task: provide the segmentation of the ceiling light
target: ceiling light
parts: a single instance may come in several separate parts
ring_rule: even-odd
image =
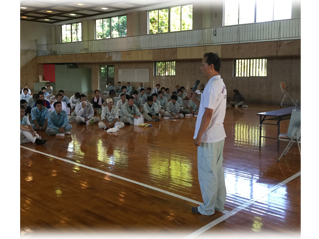
[[[44,21],[50,21],[50,19],[44,19]]]
[[[107,10],[109,8],[100,8],[103,10]]]
[[[22,16],[22,18],[27,18],[27,16]]]
[[[49,10],[45,12],[51,13],[53,12]]]
[[[82,6],[85,5],[80,3],[76,5]]]
[[[77,14],[72,13],[68,15],[74,16]]]
[[[22,9],[27,9],[27,7],[19,7]]]

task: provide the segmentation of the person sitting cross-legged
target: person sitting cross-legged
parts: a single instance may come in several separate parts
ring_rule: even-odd
[[[128,101],[122,107],[120,114],[121,118],[121,122],[125,123],[126,124],[133,124],[134,122],[134,120],[132,119],[136,118],[136,119],[141,116],[141,114],[138,108],[134,103],[134,97],[130,96]]]
[[[37,98],[43,101],[43,105],[48,109],[49,109],[50,112],[51,107],[49,101],[45,100],[44,97],[44,93],[41,91],[38,92],[38,97],[40,98]],[[36,103],[35,103],[33,107],[36,107]]]
[[[106,129],[113,128],[116,123],[120,123],[124,125],[122,122],[118,122],[119,120],[119,113],[116,107],[115,105],[114,107],[113,101],[111,98],[107,98],[109,99],[106,99],[106,106],[102,107],[101,120],[98,124],[99,128],[102,129]]]
[[[237,107],[239,106],[243,106],[245,99],[243,95],[236,89],[233,90],[234,95],[233,97],[233,101],[230,101],[230,105],[233,106]]]
[[[125,93],[121,93],[120,96],[120,100],[118,100],[116,106],[119,112],[121,111],[123,105],[127,102],[129,101],[126,99],[126,95]]]
[[[141,98],[139,97],[138,96],[138,91],[134,91],[133,94],[134,99],[134,103],[138,108],[141,113],[142,113],[143,107],[143,102]]]
[[[187,109],[184,109],[183,112],[187,114],[191,114],[196,115],[198,114],[198,111],[199,107],[195,104],[193,100],[189,100]]]
[[[158,95],[158,99],[157,99],[159,102],[162,108],[162,110],[164,110],[165,112],[167,104],[168,103],[168,99],[164,96],[163,91],[160,91]]]
[[[88,121],[90,120],[90,122],[94,124],[95,123],[100,121],[99,117],[93,117],[94,115],[94,110],[92,106],[87,100],[87,99],[86,95],[82,94],[80,98],[80,102],[81,103],[77,104],[75,109],[76,115],[75,119],[78,124],[84,124]]]
[[[28,94],[28,88],[24,88],[20,96],[20,100],[26,100],[27,103],[28,101],[31,97],[32,96]]]
[[[143,117],[148,121],[159,121],[159,111],[158,106],[157,104],[153,102],[153,97],[151,96],[147,98],[147,102],[144,105],[144,112]]]
[[[101,94],[99,90],[95,90],[95,98],[94,96],[91,100],[91,105],[92,103],[94,111],[96,114],[99,109],[100,111],[102,107],[104,102],[103,97],[102,99]]]
[[[80,98],[81,94],[78,92],[75,93],[75,94],[70,97],[70,106],[71,110],[74,110],[76,105],[76,104],[80,102]]]
[[[177,101],[177,96],[173,94],[171,97],[170,103],[169,101],[166,108],[165,116],[171,118],[184,118],[184,115],[180,113],[180,105]]]
[[[68,117],[66,112],[62,110],[62,107],[61,102],[56,102],[52,105],[54,105],[55,111],[51,112],[49,116],[48,122],[48,126],[46,130],[46,133],[50,136],[52,135],[63,136],[66,134],[70,134],[70,130],[72,129],[72,125],[69,124]]]
[[[31,125],[34,130],[39,131],[45,131],[48,125],[49,112],[47,108],[43,106],[43,101],[41,100],[37,100],[36,103],[36,107],[32,108],[31,113]]]
[[[54,102],[53,103],[56,102],[61,102],[62,108],[63,111],[67,112],[67,106],[66,102],[65,102],[61,99],[63,99],[62,93],[61,95],[60,93],[56,95],[55,98]],[[54,105],[52,104],[51,105],[51,110],[50,110],[52,113],[55,109]]]
[[[42,140],[40,136],[36,133],[31,126],[30,122],[27,116],[25,116],[25,107],[22,105],[20,105],[20,144],[28,143],[33,142],[31,143],[35,143],[38,145],[43,145],[46,141],[47,140]]]
[[[66,96],[64,90],[61,90],[57,93],[60,94],[61,94],[63,98],[62,101],[66,103],[68,105],[66,106],[70,108],[71,107],[70,103],[70,99]]]

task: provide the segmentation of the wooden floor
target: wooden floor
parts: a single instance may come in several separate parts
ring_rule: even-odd
[[[191,213],[191,207],[202,201],[198,180],[196,149],[192,141],[196,118],[189,118],[178,120],[163,120],[153,123],[153,128],[142,128],[138,126],[126,126],[116,133],[110,134],[99,129],[97,125],[78,125],[72,123],[71,135],[60,138],[53,136],[47,136],[45,132],[40,132],[41,136],[49,141],[43,146],[28,144],[21,145],[21,237],[50,232],[95,232],[108,233],[143,232],[182,237],[191,234],[199,238],[221,234],[232,236],[251,234],[260,236],[272,233],[283,235],[293,235],[299,237],[301,224],[300,195],[300,155],[296,144],[278,164],[277,159],[287,143],[281,141],[279,153],[275,139],[263,139],[261,150],[258,146],[259,134],[259,118],[255,113],[279,109],[278,105],[250,104],[248,109],[227,109],[225,121],[226,138],[224,152],[224,165],[227,195],[224,213],[217,212],[210,217]],[[266,125],[262,133],[276,137],[276,126]],[[281,132],[287,132],[289,120],[281,123]],[[211,227],[206,231],[201,228],[210,223]]]

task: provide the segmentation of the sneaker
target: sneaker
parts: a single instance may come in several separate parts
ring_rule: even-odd
[[[38,139],[38,137],[35,142],[37,146],[38,145],[43,145],[47,140]]]
[[[59,133],[55,135],[59,137],[64,137],[66,135],[63,133]]]

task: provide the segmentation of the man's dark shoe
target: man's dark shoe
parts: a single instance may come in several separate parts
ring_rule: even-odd
[[[202,214],[198,211],[198,207],[192,207],[192,212],[197,214],[201,214],[200,215]]]
[[[42,140],[37,138],[35,142],[37,146],[38,145],[42,145],[46,143],[45,142],[48,140]]]

